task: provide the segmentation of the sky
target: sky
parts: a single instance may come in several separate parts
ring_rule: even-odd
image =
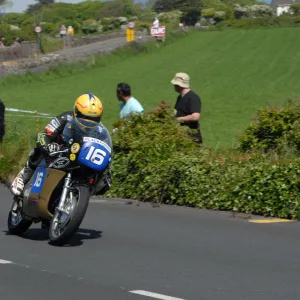
[[[33,0],[11,0],[12,4],[11,7],[1,8],[1,11],[3,11],[7,13],[10,12],[21,12],[25,11],[28,5],[31,4],[35,3],[35,1]],[[63,0],[61,1],[55,1],[57,2],[74,3],[78,3],[84,1],[82,0]],[[272,0],[261,0],[268,3]],[[137,1],[135,2],[144,2],[141,0]]]
[[[5,11],[8,12],[22,12],[26,9],[29,4],[32,4],[36,2],[33,0],[10,0],[12,1],[12,5],[11,7],[7,7]],[[82,0],[64,0],[60,2],[71,3],[75,3],[82,2]],[[61,1],[57,1],[55,2],[59,2]]]

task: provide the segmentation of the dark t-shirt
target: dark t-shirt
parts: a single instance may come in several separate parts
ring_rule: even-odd
[[[177,101],[175,105],[175,109],[177,110],[175,118],[186,116],[195,113],[200,113],[201,111],[201,101],[200,97],[193,91],[191,90],[182,97],[180,94],[177,99]],[[189,126],[192,129],[198,129],[199,127],[199,121],[190,121],[192,122],[186,122],[182,124]]]

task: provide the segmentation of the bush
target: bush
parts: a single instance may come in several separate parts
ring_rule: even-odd
[[[33,30],[34,25],[37,24],[36,18],[33,16],[31,16],[27,18],[21,23],[21,28],[22,28],[26,27],[31,26]]]
[[[300,13],[300,4],[296,3],[295,3],[291,5],[289,9],[289,10],[291,13],[296,15]]]
[[[63,49],[63,41],[60,39],[54,38],[50,36],[45,34],[41,34],[41,49],[43,53],[47,53],[56,51],[62,49]]]
[[[225,20],[226,16],[226,12],[222,11],[216,11],[213,19],[214,19],[215,22],[218,23]]]
[[[40,26],[42,27],[43,32],[48,34],[53,35],[57,34],[59,32],[59,28],[61,28],[56,24],[44,22],[42,22],[41,24],[40,22]]]
[[[150,29],[152,25],[152,23],[151,22],[140,21],[136,22],[135,27],[135,29],[138,31],[144,31],[146,30],[148,34],[150,33]]]
[[[268,28],[277,27],[284,27],[299,26],[300,24],[300,17],[298,16],[293,17],[291,16],[282,16],[278,17],[267,17],[249,18],[245,18],[236,20],[226,21],[221,22],[216,25],[217,28],[238,28],[242,29],[261,28],[270,27]]]
[[[101,19],[101,22],[103,26],[103,31],[107,31],[116,29],[120,29],[122,24],[124,24],[125,20],[125,18],[121,18],[117,17],[119,18],[105,18]]]
[[[206,8],[208,9],[203,9],[202,12],[201,16],[204,18],[213,18],[215,15],[215,10],[212,8]]]
[[[29,18],[29,15],[25,14],[15,13],[8,13],[8,14],[0,18],[1,22],[8,24],[15,25],[20,27],[20,26],[25,20]]]
[[[298,150],[300,150],[300,132],[299,128],[300,116],[300,103],[298,102],[288,101],[285,107],[270,106],[259,110],[253,123],[249,125],[244,134],[239,139],[239,149],[243,151],[257,150],[260,149],[267,151],[276,149],[279,151],[287,147],[294,147]]]
[[[139,177],[141,181],[147,180],[147,175],[157,163],[167,159],[171,156],[181,153],[186,154],[190,151],[196,150],[198,146],[193,143],[191,138],[187,136],[186,129],[179,126],[177,122],[173,118],[171,110],[165,108],[157,110],[155,113],[150,113],[134,116],[128,121],[121,120],[117,125],[118,131],[117,135],[114,135],[114,150],[117,158],[114,168],[118,183],[123,182],[123,185],[115,184],[116,192],[125,187],[126,191],[126,196],[132,197],[137,192],[134,187]],[[128,189],[129,185],[132,188]]]
[[[30,29],[24,28],[20,30],[11,30],[10,25],[6,24],[4,24],[0,26],[0,35],[2,35],[6,37],[5,41],[5,45],[8,46],[10,46],[15,40],[18,36],[21,40],[33,40],[36,38],[36,34],[34,33],[33,28],[30,27]]]
[[[28,137],[27,130],[20,130],[18,122],[12,121],[10,118],[6,117],[6,135],[4,136],[3,143],[0,143],[0,181],[8,180],[10,174],[16,174],[20,169],[27,158],[32,146],[34,145],[34,139]]]
[[[113,137],[114,148],[113,167],[113,184],[108,196],[135,199],[146,201],[180,205],[201,208],[222,210],[288,218],[295,218],[300,219],[299,199],[300,193],[299,177],[300,173],[300,158],[295,158],[291,161],[280,160],[276,162],[260,153],[244,155],[233,149],[223,150],[218,154],[203,146],[199,146],[193,143],[187,134],[188,130],[179,126],[173,118],[170,110],[164,106],[155,112],[142,115],[134,116],[129,121],[121,121],[117,124],[118,132]]]
[[[97,32],[102,31],[103,26],[95,20],[88,19],[90,20],[85,20],[82,25],[82,32],[86,34],[89,34]]]
[[[140,16],[140,20],[143,21],[149,22],[153,22],[154,18],[158,15],[156,13],[149,9],[146,9],[142,15]]]
[[[268,5],[250,5],[242,6],[238,4],[234,4],[233,6],[233,10],[236,18],[238,19],[246,17],[254,18],[255,17],[262,17],[273,16],[274,14],[274,12],[272,8]]]
[[[176,10],[168,12],[163,12],[161,13],[157,16],[161,23],[174,23],[178,24],[180,21],[180,17],[182,16],[182,12],[179,11],[179,10]]]

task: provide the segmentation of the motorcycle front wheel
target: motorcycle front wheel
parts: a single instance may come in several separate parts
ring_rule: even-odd
[[[67,214],[59,211],[55,211],[53,218],[50,224],[49,233],[50,244],[57,246],[61,246],[67,243],[73,236],[77,231],[85,215],[86,211],[88,207],[90,195],[89,188],[85,186],[78,186],[71,190],[70,189],[65,205],[64,210],[68,212]]]
[[[20,236],[24,234],[29,228],[32,224],[32,222],[28,220],[24,219],[22,211],[22,201],[20,201],[16,199],[14,199],[11,209],[8,216],[8,219],[7,223],[9,232],[12,234]]]

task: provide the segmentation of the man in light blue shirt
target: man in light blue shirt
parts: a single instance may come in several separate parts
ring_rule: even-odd
[[[134,98],[131,94],[131,88],[129,84],[125,83],[119,83],[117,86],[117,96],[118,100],[122,102],[120,106],[120,118],[123,118],[133,113],[143,113],[144,109],[138,100]]]

